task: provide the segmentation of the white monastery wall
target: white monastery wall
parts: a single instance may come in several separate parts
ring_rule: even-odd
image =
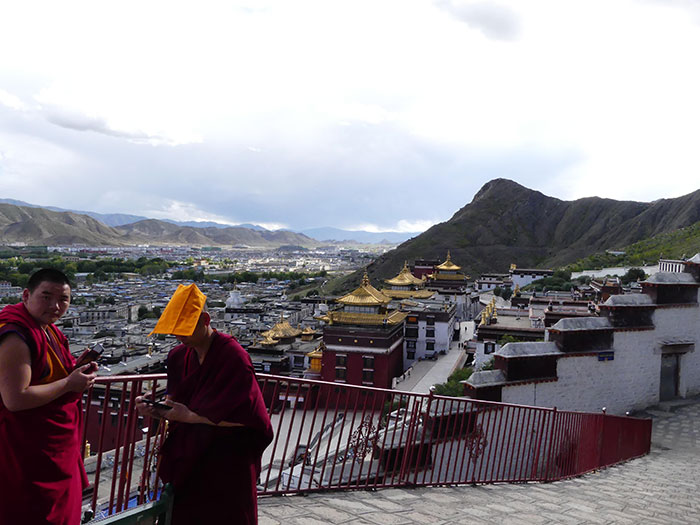
[[[679,386],[679,396],[684,397],[700,394],[700,307],[695,306],[673,308],[660,308],[655,311],[653,320],[657,327],[655,352],[660,355],[664,341],[694,341],[694,346],[680,358]]]
[[[556,407],[561,410],[599,411],[605,406],[608,413],[623,414],[627,411],[644,408],[658,401],[660,369],[660,357],[653,354],[652,331],[635,331],[631,332],[616,332],[613,347],[614,361],[599,361],[597,355],[564,357],[557,360],[557,381],[502,387],[502,401],[507,403],[526,404],[548,407]]]

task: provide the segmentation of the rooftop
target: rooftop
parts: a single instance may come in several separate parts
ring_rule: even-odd
[[[643,282],[651,284],[666,284],[689,285],[693,285],[700,286],[700,285],[691,274],[687,273],[658,272]]]
[[[579,318],[567,318],[559,320],[556,324],[551,327],[551,330],[564,331],[579,331],[602,330],[608,330],[612,329],[612,326],[607,318],[593,317],[583,317]]]
[[[517,342],[506,344],[495,353],[506,358],[513,357],[543,356],[550,355],[565,355],[558,347],[556,343],[552,342]]]
[[[495,386],[502,385],[506,380],[504,373],[500,370],[488,370],[484,371],[474,372],[466,382],[470,385],[476,387]]]
[[[651,306],[654,304],[650,296],[646,294],[625,294],[621,295],[613,295],[603,304],[606,306]]]

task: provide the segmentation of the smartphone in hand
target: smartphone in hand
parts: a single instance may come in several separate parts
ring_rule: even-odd
[[[101,356],[104,350],[103,345],[99,343],[90,348],[86,348],[76,361],[75,368],[78,368],[89,363],[97,361]]]
[[[157,409],[168,410],[172,409],[174,407],[165,404],[161,402],[153,401],[153,400],[145,398],[141,401]]]

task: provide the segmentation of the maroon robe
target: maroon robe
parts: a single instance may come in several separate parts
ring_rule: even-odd
[[[195,413],[215,423],[221,422],[240,423],[244,427],[219,427],[203,424],[171,423],[169,434],[162,448],[160,474],[163,481],[172,483],[175,490],[175,505],[172,525],[198,523],[257,524],[257,495],[256,484],[263,450],[269,445],[273,437],[271,424],[249,355],[231,336],[215,332],[213,340],[201,366],[195,350],[184,345],[174,348],[168,358],[168,393],[174,401],[184,404]]]
[[[13,412],[9,411],[0,401],[0,525],[37,525],[42,524],[75,525],[81,522],[82,489],[88,484],[80,452],[81,394],[70,392],[41,407]],[[29,347],[31,360],[31,385],[45,384],[67,376],[76,363],[69,352],[66,337],[52,324],[47,329],[48,337],[25,308],[24,303],[6,306],[0,313],[0,338],[11,332],[19,335]]]

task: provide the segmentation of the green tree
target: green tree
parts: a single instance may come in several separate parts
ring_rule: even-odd
[[[139,307],[138,312],[138,320],[141,320],[145,318],[150,313],[147,307],[143,305]]]
[[[468,367],[457,370],[449,376],[447,382],[434,385],[433,392],[437,395],[456,397],[464,397],[464,386],[460,381],[466,381],[473,374],[473,368]]]
[[[639,280],[645,280],[646,276],[645,272],[639,268],[630,268],[620,279],[623,284],[628,284],[631,282],[635,282]]]

